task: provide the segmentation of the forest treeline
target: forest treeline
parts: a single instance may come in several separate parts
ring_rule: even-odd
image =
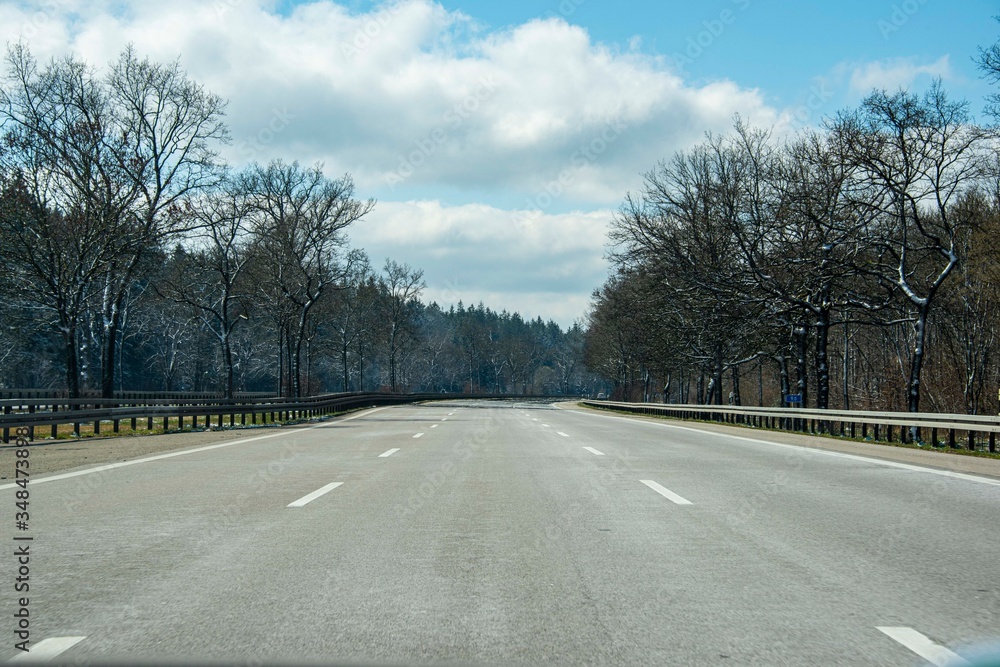
[[[609,246],[614,273],[594,294],[586,338],[586,363],[614,382],[615,397],[683,403],[789,405],[788,395],[816,408],[879,409],[997,414],[1000,293],[1000,175],[996,129],[974,124],[967,103],[950,100],[939,81],[924,93],[874,91],[857,107],[828,118],[822,127],[779,139],[738,119],[731,133],[708,136],[703,142],[664,161],[646,174],[642,191],[628,196],[613,220]],[[986,72],[996,78],[999,53],[996,46],[979,54]]]
[[[219,158],[219,147],[230,139],[224,119],[225,101],[190,79],[177,63],[161,64],[142,58],[130,47],[102,72],[71,56],[40,65],[22,43],[8,48],[5,77],[0,84],[0,244],[4,260],[0,291],[4,306],[0,337],[0,386],[64,388],[71,397],[93,389],[108,397],[117,389],[216,391],[228,397],[239,391],[271,391],[294,397],[326,391],[368,390],[553,394],[581,392],[595,379],[582,366],[583,330],[477,306],[443,308],[420,300],[425,287],[421,270],[389,260],[376,270],[362,250],[350,248],[346,231],[373,210],[374,201],[357,198],[351,176],[328,177],[321,167],[276,161],[233,169]]]

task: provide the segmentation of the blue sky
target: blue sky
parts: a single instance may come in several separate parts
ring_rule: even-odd
[[[784,136],[858,102],[874,87],[924,89],[938,76],[953,97],[969,99],[972,112],[979,116],[989,89],[972,62],[978,47],[990,45],[1000,34],[996,3],[982,1],[882,0],[801,3],[734,0],[695,2],[610,2],[595,0],[529,2],[289,0],[6,0],[0,4],[0,41],[25,40],[40,58],[72,52],[96,65],[109,62],[128,41],[155,60],[179,59],[191,76],[230,100],[228,115],[234,141],[223,153],[235,165],[278,158],[323,163],[329,175],[352,174],[359,196],[379,199],[375,212],[352,231],[353,243],[366,249],[377,267],[388,256],[426,270],[427,297],[447,305],[462,300],[570,323],[584,315],[590,293],[608,274],[603,255],[607,225],[625,194],[641,186],[641,175],[662,159],[730,126],[735,114]]]

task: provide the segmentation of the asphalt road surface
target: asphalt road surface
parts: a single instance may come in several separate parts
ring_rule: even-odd
[[[767,442],[767,432],[734,437],[660,423],[561,409],[545,404],[469,401],[383,408],[289,431],[248,434],[247,440],[182,450],[104,469],[82,469],[30,482],[30,654],[14,649],[16,557],[3,557],[4,659],[53,660],[60,663],[191,661],[238,663],[411,664],[944,665],[1000,633],[1000,481]],[[16,489],[6,483],[0,495],[12,527]]]

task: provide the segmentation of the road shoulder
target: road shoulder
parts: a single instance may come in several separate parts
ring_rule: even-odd
[[[668,426],[672,425],[697,430],[782,444],[842,453],[931,468],[1000,479],[1000,460],[955,454],[944,451],[926,450],[827,437],[724,424],[707,423],[645,416],[580,406],[575,402],[563,402],[554,404],[557,408],[589,414],[606,415],[639,420]]]

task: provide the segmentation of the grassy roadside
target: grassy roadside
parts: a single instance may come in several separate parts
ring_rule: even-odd
[[[57,439],[37,439],[28,447],[31,475],[36,476],[60,472],[84,466],[90,466],[122,461],[189,448],[240,440],[262,435],[273,435],[280,438],[281,428],[316,423],[367,409],[360,407],[318,418],[294,420],[273,423],[230,427],[192,428],[188,419],[184,429],[138,429],[134,432],[126,428],[115,434],[109,429],[95,436],[92,432],[80,437],[73,437],[71,426],[66,435]],[[13,480],[17,446],[12,442],[0,447],[0,480],[7,482]]]
[[[205,417],[199,417],[198,425],[194,426],[191,417],[185,418],[183,428],[178,417],[169,417],[165,429],[162,418],[157,418],[152,429],[145,428],[147,423],[145,419],[136,421],[137,429],[132,430],[130,420],[120,420],[118,433],[113,431],[113,420],[101,420],[99,432],[95,432],[94,422],[81,422],[79,435],[76,435],[72,424],[58,425],[56,438],[52,438],[50,427],[40,426],[35,428],[35,438],[29,446],[44,444],[51,444],[61,441],[78,442],[91,439],[98,439],[193,433],[202,433],[282,427],[315,422],[344,415],[367,408],[352,408],[343,411],[318,417],[280,420],[241,424],[238,418],[231,427],[228,419],[223,419],[223,425],[219,427],[217,419],[213,419],[211,425],[205,426]],[[0,450],[15,447],[13,440],[7,444],[0,444]]]

